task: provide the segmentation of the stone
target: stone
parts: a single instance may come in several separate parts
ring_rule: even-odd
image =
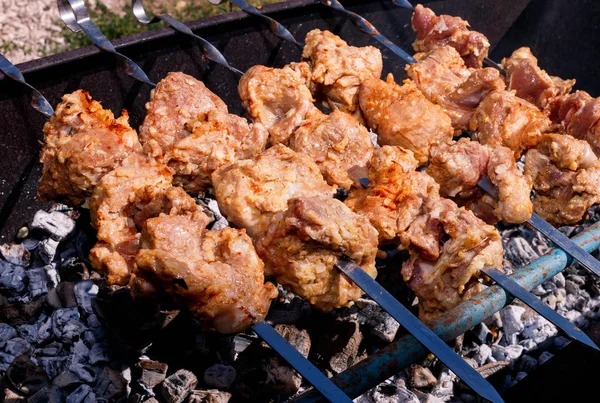
[[[228,403],[231,398],[231,393],[226,392],[213,389],[208,390],[196,390],[192,391],[187,401],[189,403]]]
[[[75,221],[65,214],[58,211],[54,211],[49,213],[40,209],[35,215],[30,226],[30,228],[44,231],[50,235],[55,240],[59,241],[69,236],[75,229]]]
[[[204,382],[210,387],[226,389],[230,387],[233,383],[237,375],[235,368],[227,365],[215,364],[205,370],[203,378]]]
[[[13,327],[6,323],[1,323],[0,321],[0,349],[3,349],[7,342],[8,341],[13,338],[17,337],[17,331]]]
[[[542,352],[538,358],[538,365],[543,365],[543,364],[554,356],[552,353],[545,351],[543,352]]]
[[[437,379],[435,377],[428,368],[425,368],[417,364],[412,364],[408,370],[409,380],[411,387],[418,388],[428,388],[433,386],[437,383]]]
[[[20,266],[29,266],[31,258],[30,252],[21,244],[17,244],[11,243],[7,244],[0,245],[0,252],[6,261],[9,263]]]
[[[511,361],[515,360],[520,357],[523,351],[523,346],[519,345],[510,345],[506,347],[494,345],[491,349],[492,349],[492,356],[498,361]]]
[[[35,298],[48,292],[48,281],[46,271],[42,268],[35,268],[27,271],[28,281],[28,287],[30,295]]]
[[[484,344],[480,346],[478,350],[473,357],[473,358],[477,363],[480,367],[481,366],[488,362],[489,359],[492,355],[492,351],[491,349],[488,345]]]
[[[141,360],[137,365],[141,370],[141,375],[139,381],[140,382],[150,389],[161,383],[166,377],[168,365],[156,361],[150,360]]]
[[[502,321],[504,331],[509,338],[512,335],[520,334],[524,328],[524,324],[521,318],[524,312],[525,312],[525,308],[519,306],[513,305],[509,305],[501,310],[500,314]]]
[[[170,376],[166,378],[164,382],[159,387],[160,396],[168,403],[181,403],[197,385],[197,377],[191,372],[185,369],[181,369]]]
[[[42,241],[41,241],[38,247],[38,255],[46,265],[50,264],[54,259],[59,243],[59,242],[51,238],[48,238]]]
[[[96,397],[93,390],[89,385],[84,384],[79,386],[75,391],[68,395],[66,399],[66,403],[96,403]]]
[[[14,356],[18,356],[25,353],[29,352],[31,349],[31,344],[24,339],[20,337],[15,337],[8,341],[5,346],[4,351],[9,354]]]
[[[517,367],[518,370],[524,372],[528,373],[532,372],[536,369],[537,365],[537,360],[534,358],[528,355],[523,355],[519,361]]]
[[[78,304],[85,312],[89,313],[93,313],[92,304],[92,300],[98,293],[99,289],[97,285],[90,280],[85,280],[77,283],[74,287],[74,294]]]
[[[369,332],[385,342],[389,343],[393,341],[400,326],[400,324],[395,320],[375,302],[371,300],[359,299],[356,303],[361,309],[357,314],[357,318],[359,323],[367,328]]]
[[[95,395],[100,399],[104,399],[107,401],[115,401],[127,396],[127,381],[120,372],[107,366],[106,366],[99,375],[97,383],[94,389]]]
[[[21,294],[27,287],[28,278],[27,277],[26,270],[22,267],[0,260],[0,288],[14,294]]]

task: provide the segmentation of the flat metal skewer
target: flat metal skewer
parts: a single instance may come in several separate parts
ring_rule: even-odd
[[[340,258],[336,264],[337,268],[347,276],[375,301],[421,343],[429,350],[464,382],[482,397],[492,402],[502,402],[503,400],[495,389],[473,368],[460,357],[430,329],[399,302],[384,288],[357,265],[347,258]]]
[[[29,88],[32,92],[31,97],[31,106],[41,113],[49,117],[54,114],[54,110],[45,97],[35,88],[28,83],[26,81],[20,70],[5,57],[0,53],[0,71],[13,80],[22,84]]]
[[[179,32],[191,37],[200,43],[204,56],[208,59],[216,63],[225,67],[236,74],[243,75],[241,71],[231,66],[227,61],[220,51],[209,42],[203,38],[193,33],[191,29],[182,22],[167,14],[162,14],[149,18],[143,6],[143,0],[132,0],[132,4],[133,12],[139,22],[146,25],[163,21]]]
[[[534,212],[527,223],[550,239],[559,247],[575,259],[584,267],[589,271],[597,276],[600,276],[600,262],[582,248],[573,242],[566,236],[540,217]],[[496,199],[498,199],[497,189],[489,180],[486,176],[478,184],[479,187]]]
[[[83,31],[92,41],[98,48],[114,55],[124,63],[124,69],[126,74],[139,81],[154,87],[156,86],[139,66],[129,58],[116,50],[112,44],[90,19],[86,6],[83,0],[56,0],[61,18],[65,24],[71,31],[76,32]]]
[[[485,267],[481,270],[493,280],[508,293],[517,298],[534,310],[567,334],[570,337],[590,347],[600,351],[600,349],[586,334],[569,321],[541,301],[505,274],[495,268],[489,267]]]
[[[260,322],[252,327],[255,333],[260,337],[279,354],[308,381],[326,398],[331,402],[335,403],[339,402],[346,403],[350,403],[353,401],[346,395],[327,377],[291,345],[270,325],[264,322]]]

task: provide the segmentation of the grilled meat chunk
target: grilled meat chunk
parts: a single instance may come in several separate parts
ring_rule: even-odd
[[[123,115],[116,120],[111,110],[106,110],[85,91],[78,90],[62,97],[62,102],[56,107],[56,112],[44,126],[44,144],[40,159],[43,164],[42,175],[38,190],[38,197],[43,201],[59,201],[74,205],[84,204],[89,198],[102,177],[119,165],[128,155],[142,151],[136,131],[129,126],[127,113],[123,110]]]
[[[498,71],[492,68],[487,68],[475,70],[467,68],[457,51],[449,46],[437,47],[426,53],[416,55],[417,63],[406,67],[408,77],[412,79],[428,100],[442,107],[452,120],[452,124],[455,129],[461,131],[466,129],[475,110],[484,98],[494,90],[503,90],[505,85]]]
[[[516,96],[512,92],[504,91],[494,91],[483,100],[472,117],[469,126],[472,131],[476,131],[475,136],[478,141],[491,147],[504,146],[510,148],[518,160],[524,150],[533,147],[540,141],[543,132],[549,129],[551,125],[550,120],[532,104]]]
[[[264,320],[272,299],[278,295],[274,284],[264,282],[264,264],[257,256],[251,240],[244,231],[228,228],[216,231],[205,231],[206,221],[193,213],[182,215],[162,215],[145,221],[141,235],[140,250],[135,258],[136,270],[131,282],[132,293],[142,297],[154,296],[162,294],[173,299],[193,314],[203,319],[203,327],[223,333],[231,333],[243,331],[255,323]]]
[[[345,254],[372,277],[376,277],[375,259],[377,251],[377,231],[369,224],[368,220],[354,213],[341,202],[333,198],[316,196],[314,197],[289,199],[288,209],[274,216],[266,233],[257,243],[257,251],[265,263],[265,272],[267,276],[273,276],[281,284],[289,288],[320,310],[327,311],[347,305],[363,295],[362,290],[333,266]]]
[[[259,65],[251,67],[240,80],[238,87],[238,91],[245,109],[255,123],[260,123],[266,127],[269,132],[269,142],[274,145],[280,143],[287,144],[291,136],[304,121],[307,113],[311,112],[314,108],[312,95],[308,87],[310,80],[310,69],[307,63],[292,63],[279,69],[267,67]]]
[[[485,266],[494,267],[502,270],[503,250],[500,235],[494,227],[486,224],[475,216],[472,212],[458,206],[448,199],[429,200],[427,207],[427,212],[412,224],[408,232],[410,236],[410,258],[402,267],[403,278],[416,293],[419,300],[419,316],[423,321],[428,321],[477,294],[482,289],[479,282],[480,270]]]
[[[419,4],[415,8],[412,18],[412,27],[418,36],[412,46],[416,52],[427,52],[442,46],[450,46],[456,49],[465,62],[466,66],[473,68],[481,68],[483,60],[487,57],[490,45],[488,39],[482,34],[476,31],[472,31],[468,29],[469,25],[468,22],[458,17],[447,15],[442,15],[438,16],[430,9]]]
[[[216,95],[206,88],[205,84],[190,76],[180,72],[171,72],[151,91],[151,100],[146,105],[147,113],[140,131],[140,138],[143,145],[151,140],[155,140],[164,152],[169,151],[174,144],[190,135],[188,123],[200,115],[205,115],[210,111],[217,110],[227,114],[228,109],[225,103]]]
[[[252,160],[241,160],[227,167],[222,168],[214,172],[212,176],[216,197],[221,211],[228,220],[239,227],[245,228],[250,236],[257,237],[264,233],[272,218],[275,214],[286,209],[288,200],[297,197],[325,196],[332,197],[335,192],[335,188],[327,185],[317,165],[307,156],[296,152],[282,145],[278,145],[268,149]]]
[[[600,201],[600,162],[595,156],[590,146],[584,141],[576,139],[569,135],[553,134],[546,134],[536,148],[528,151],[526,155],[525,172],[533,178],[534,182],[535,197],[533,203],[535,212],[547,221],[554,225],[573,225],[580,221],[584,216],[589,208]]]
[[[378,144],[385,145],[400,146],[413,152],[419,163],[423,164],[427,163],[430,150],[433,144],[450,142],[453,134],[451,120],[444,112],[442,108],[428,101],[412,81],[406,80],[402,86],[395,83],[391,73],[385,82],[379,79],[369,79],[364,81],[360,87],[359,96],[360,107],[370,128],[378,132]]]
[[[551,119],[561,131],[579,139],[587,141],[591,146],[596,155],[600,155],[600,98],[594,98],[585,91],[577,91],[575,93],[555,98],[553,102],[549,107]]]
[[[290,142],[290,148],[297,152],[308,155],[319,167],[323,175],[329,184],[349,190],[353,186],[361,186],[359,180],[366,176],[369,162],[373,153],[374,147],[367,129],[349,114],[337,110],[326,116],[316,108],[307,115],[306,119],[293,135]]]
[[[317,100],[324,98],[332,110],[340,110],[354,115],[360,119],[360,111],[358,107],[358,90],[361,83],[368,79],[379,79],[382,73],[383,64],[381,52],[372,46],[360,47],[349,46],[344,40],[330,32],[316,29],[311,31],[306,35],[302,58],[311,65],[311,79],[313,86],[313,94]]]

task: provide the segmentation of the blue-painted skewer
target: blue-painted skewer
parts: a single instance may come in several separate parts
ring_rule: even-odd
[[[482,397],[492,402],[503,402],[497,391],[473,368],[460,357],[431,330],[416,317],[403,305],[399,302],[384,288],[370,277],[364,270],[347,258],[341,258],[335,266],[347,276],[372,298],[410,333],[416,338],[463,381]]]
[[[534,212],[527,223],[550,239],[559,247],[574,258],[585,268],[597,276],[600,276],[600,262],[566,236],[551,225]],[[478,184],[479,187],[496,199],[498,198],[496,187],[491,183],[487,177],[484,177]]]
[[[563,331],[572,338],[590,347],[600,351],[597,345],[582,331],[569,321],[557,313],[514,281],[508,276],[495,268],[488,267],[484,267],[482,271],[503,288],[507,292],[520,300]]]
[[[193,33],[191,29],[182,22],[167,14],[163,14],[157,15],[152,18],[148,17],[143,5],[143,0],[132,0],[132,6],[134,14],[139,22],[146,24],[150,24],[163,21],[179,32],[191,37],[200,43],[204,56],[208,59],[216,63],[225,67],[231,71],[241,76],[244,73],[230,65],[220,51],[209,42],[203,38]]]
[[[110,41],[106,37],[94,24],[91,20],[88,13],[87,8],[83,0],[57,0],[57,3],[61,18],[68,28],[75,32],[83,31],[92,41],[98,48],[114,55],[124,62],[124,69],[126,74],[139,81],[154,87],[156,84],[152,82],[141,68],[134,62],[126,56],[117,51]]]
[[[6,58],[0,54],[0,70],[8,77],[28,87],[32,91],[31,104],[32,107],[43,114],[49,117],[53,115],[54,111],[52,107],[45,97],[36,89],[34,87],[27,83],[24,77],[18,68],[14,65]]]
[[[399,7],[413,10],[414,8],[411,3],[407,0],[392,0],[392,3]]]
[[[257,334],[260,337],[279,354],[309,382],[326,398],[331,402],[336,403],[352,403],[352,400],[346,395],[328,378],[303,356],[278,333],[273,327],[266,323],[262,322],[251,327]]]

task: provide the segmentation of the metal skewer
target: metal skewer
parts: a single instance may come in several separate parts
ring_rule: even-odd
[[[31,91],[31,106],[41,113],[49,117],[54,114],[54,110],[45,97],[35,88],[26,82],[26,81],[20,70],[1,54],[0,55],[0,71],[13,80],[18,82],[28,87]]]
[[[514,281],[508,276],[495,268],[489,267],[485,267],[481,270],[498,284],[508,293],[520,300],[563,331],[570,337],[596,350],[600,349],[586,334],[569,321],[560,315]]]
[[[92,41],[98,48],[114,55],[124,63],[124,69],[126,74],[139,81],[154,87],[156,86],[139,66],[129,58],[116,50],[112,44],[90,19],[86,6],[83,0],[56,0],[61,18],[65,24],[71,31],[76,32],[83,31]]]
[[[182,22],[167,14],[162,14],[149,18],[143,6],[143,0],[132,0],[132,4],[133,12],[139,22],[146,25],[163,21],[179,32],[191,37],[200,43],[204,56],[208,59],[227,68],[236,74],[243,75],[241,71],[231,66],[227,61],[219,50],[203,38],[193,33],[193,31]]]

